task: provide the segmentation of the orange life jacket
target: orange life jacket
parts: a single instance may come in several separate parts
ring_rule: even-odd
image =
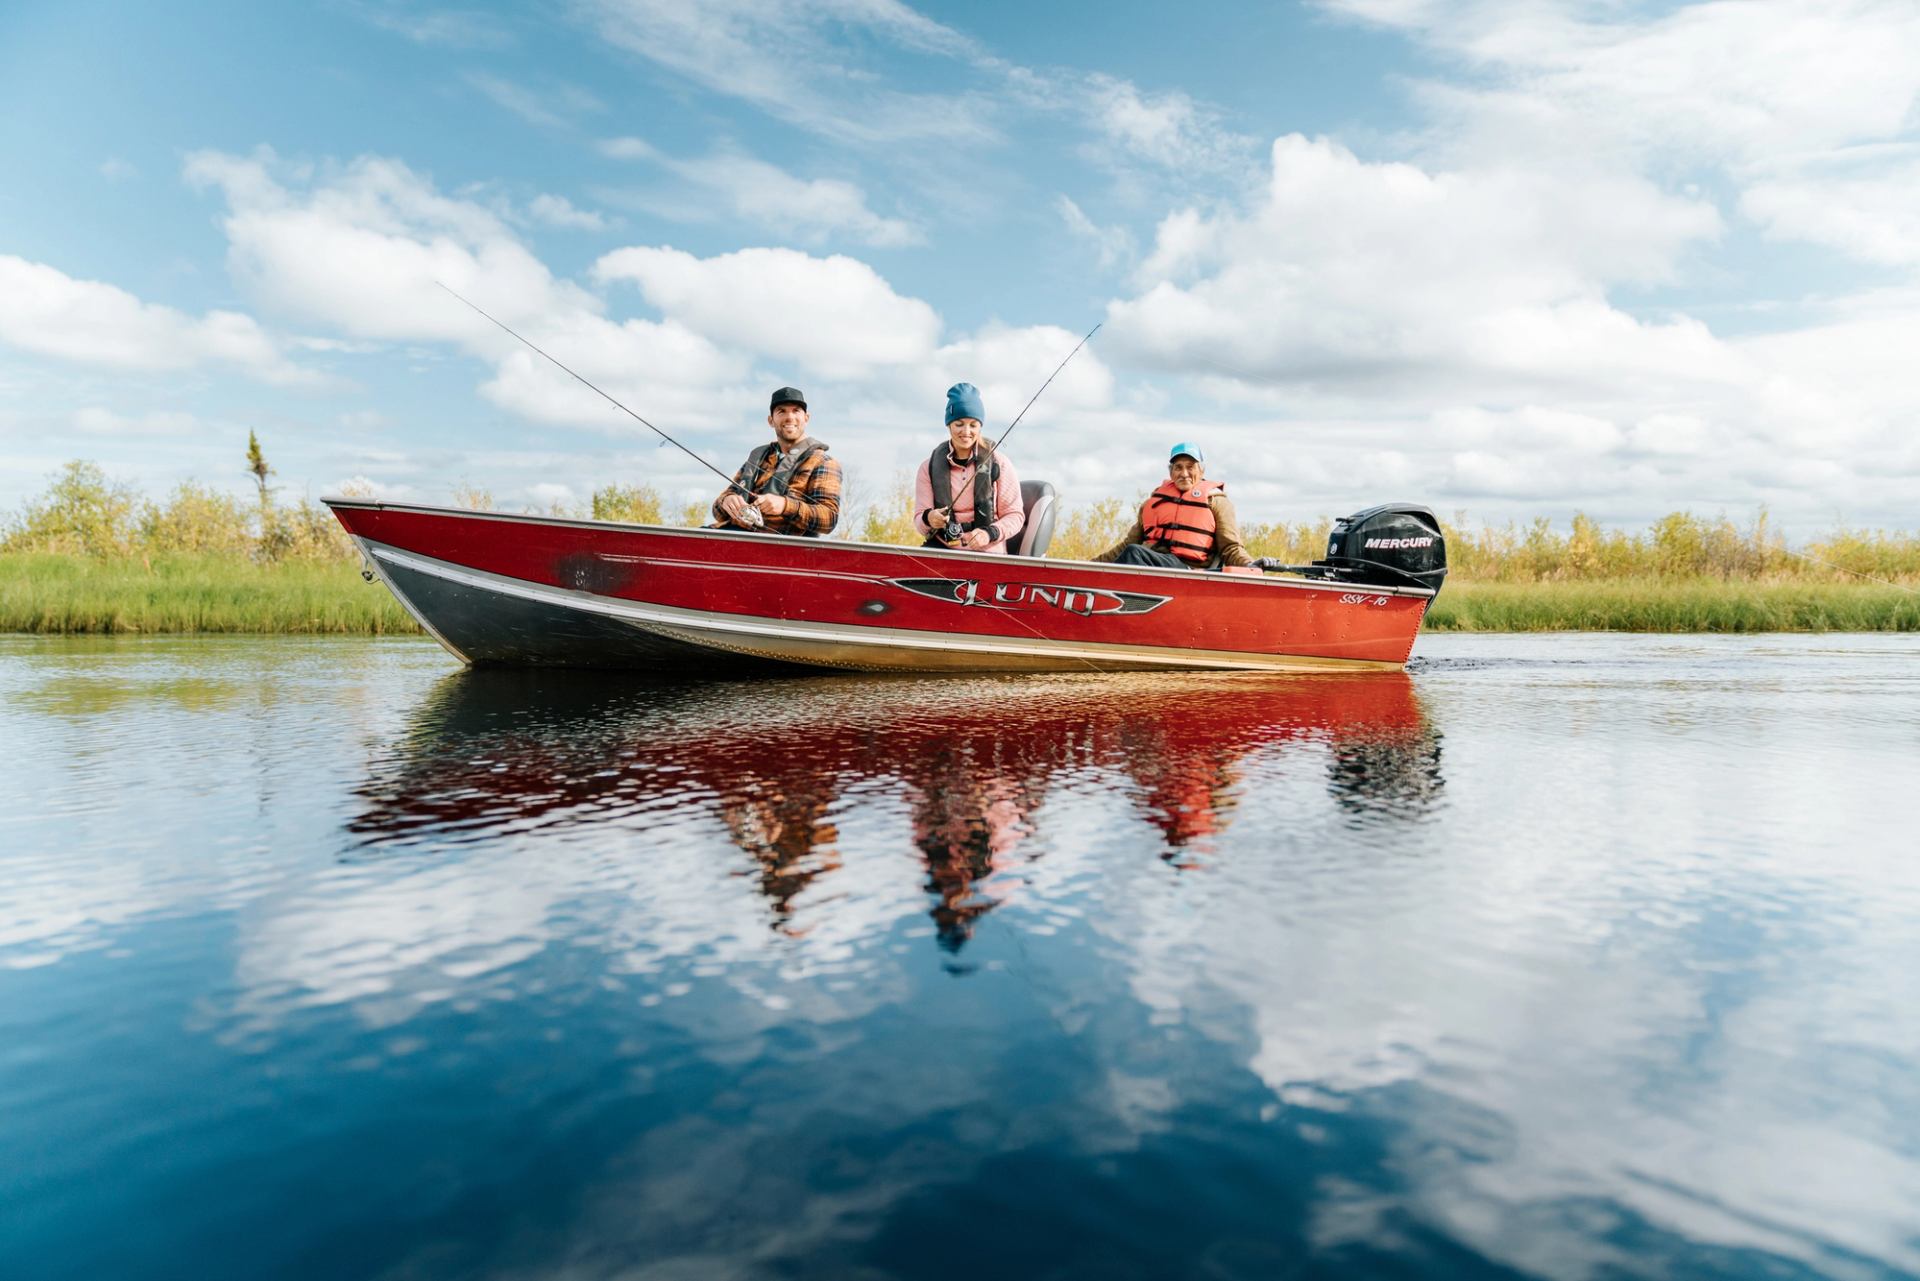
[[[1213,557],[1216,521],[1208,501],[1211,496],[1224,490],[1222,482],[1204,480],[1189,491],[1180,491],[1170,479],[1156,488],[1143,505],[1141,519],[1146,545],[1167,551],[1185,561],[1204,565]]]

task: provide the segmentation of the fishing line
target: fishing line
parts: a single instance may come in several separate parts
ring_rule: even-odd
[[[1835,571],[1853,576],[1911,594],[1920,595],[1920,590],[1902,583],[1853,570],[1807,553],[1795,551],[1789,548],[1780,547],[1786,554]]]
[[[542,349],[537,345],[443,283],[435,279],[434,284],[552,363],[570,376],[661,437],[665,443],[670,443],[722,479],[729,489],[739,489],[751,499],[751,492],[742,484],[726,474],[695,452]]]

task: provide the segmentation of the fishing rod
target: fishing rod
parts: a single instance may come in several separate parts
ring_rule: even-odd
[[[996,450],[1012,432],[1051,383],[1103,325],[1103,322],[1095,325],[1066,356],[1048,378],[1034,394],[1009,426],[993,444],[991,449]]]
[[[745,486],[716,467],[694,451],[643,417],[493,316],[440,281],[434,280],[436,285],[549,361],[573,378],[698,462],[723,480],[729,490],[737,489],[751,502],[753,495]]]
[[[985,449],[984,454],[989,461],[1047,388],[1102,326],[1103,322],[1095,325],[1066,356],[1029,400],[1005,431]],[[949,504],[947,523],[941,534],[950,542],[954,542],[964,535]],[[977,459],[974,470],[977,474],[979,463]]]

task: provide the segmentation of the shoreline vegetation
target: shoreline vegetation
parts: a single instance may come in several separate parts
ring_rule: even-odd
[[[88,462],[67,463],[45,493],[0,524],[0,632],[50,634],[421,634],[390,592],[361,578],[359,556],[327,508],[308,499],[281,501],[257,440],[250,437],[246,468],[256,482],[255,503],[189,481],[163,501],[148,500]],[[1657,632],[1920,631],[1920,533],[1839,530],[1794,549],[1761,516],[1745,527],[1682,512],[1665,516],[1644,531],[1610,530],[1579,514],[1562,530],[1543,518],[1526,525],[1482,526],[1457,515],[1445,524],[1451,573],[1424,626],[1433,631],[1595,630]],[[1069,510],[1056,528],[1050,558],[1083,559],[1119,541],[1139,501],[1110,497]],[[553,514],[652,524],[703,524],[704,502],[671,515],[651,488],[608,486],[575,509],[555,508]],[[1246,544],[1254,554],[1304,564],[1322,554],[1330,518],[1291,524],[1242,524]],[[913,544],[904,483],[893,493],[843,514],[839,536],[880,543]],[[454,505],[492,510],[491,495],[471,488],[454,491]]]

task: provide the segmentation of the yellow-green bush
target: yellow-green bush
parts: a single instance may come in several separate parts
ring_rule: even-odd
[[[346,559],[354,553],[353,545],[337,518],[324,505],[304,500],[289,506],[271,505],[261,515],[263,529],[257,543],[257,553],[260,559],[272,561],[292,560],[317,561]]]
[[[1138,511],[1141,499],[1125,500],[1115,497],[1108,497],[1089,504],[1067,505],[1057,518],[1047,555],[1051,558],[1085,560],[1111,549],[1124,537]]]
[[[236,498],[190,481],[180,484],[164,506],[150,502],[144,504],[138,528],[139,549],[145,554],[210,553],[244,557],[254,553],[257,541],[249,514]]]
[[[591,500],[591,517],[597,520],[644,524],[664,524],[663,504],[659,493],[650,486],[623,486],[615,484],[594,490]]]
[[[110,480],[96,463],[76,459],[64,465],[41,498],[30,501],[8,530],[0,548],[7,551],[63,553],[93,556],[123,556],[133,554],[139,546],[141,499],[129,485]]]

